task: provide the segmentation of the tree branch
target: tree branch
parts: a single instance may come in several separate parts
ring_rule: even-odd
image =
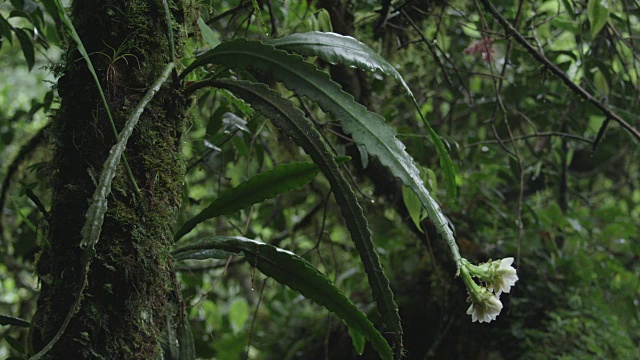
[[[596,107],[607,117],[617,122],[637,139],[640,140],[640,132],[588,92],[580,86],[572,81],[564,72],[548,59],[540,53],[506,20],[488,0],[479,0],[485,8],[504,28],[508,35],[513,36],[515,40],[519,43],[537,60],[546,66],[551,72],[557,76],[575,93]]]

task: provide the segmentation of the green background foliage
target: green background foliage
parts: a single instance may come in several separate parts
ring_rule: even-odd
[[[304,57],[371,111],[381,114],[411,155],[425,185],[452,224],[462,256],[479,263],[513,255],[520,280],[510,294],[501,295],[505,307],[495,323],[474,324],[466,313],[466,294],[446,246],[417,200],[364,148],[316,103],[281,85],[267,73],[240,68],[200,67],[184,78],[186,87],[213,76],[266,83],[303,110],[335,154],[353,157],[341,167],[362,206],[377,251],[399,307],[407,358],[548,359],[629,359],[640,351],[640,251],[638,230],[640,215],[639,140],[565,85],[566,79],[588,91],[594,99],[635,128],[639,127],[640,8],[634,2],[588,1],[490,2],[538,52],[565,74],[562,80],[514,39],[485,7],[486,1],[256,1],[265,25],[259,22],[252,1],[202,1],[188,2],[186,11],[200,14],[198,22],[179,29],[190,35],[178,69],[184,71],[202,51],[241,37],[260,42],[295,33],[331,30],[357,38],[397,69],[414,93],[421,111],[443,141],[455,166],[456,197],[450,195],[436,146],[401,84],[390,78],[332,64],[308,54]],[[49,146],[41,132],[58,100],[54,83],[58,63],[70,43],[61,41],[64,32],[52,1],[0,1],[0,176],[4,181],[0,226],[0,315],[32,319],[39,287],[33,270],[39,246],[46,240],[47,223],[42,209],[49,209],[50,195],[47,180]],[[204,260],[180,260],[177,267],[198,358],[226,359],[343,359],[359,357],[344,322],[321,306],[255,270],[257,258],[221,254]],[[315,267],[385,334],[366,276],[326,176],[314,176],[295,186],[301,189],[264,196],[239,210],[198,223],[177,245],[215,236],[244,236],[293,252]],[[227,192],[282,164],[309,160],[308,156],[264,117],[231,92],[211,87],[195,90],[189,130],[183,140],[183,155],[187,162],[182,209],[176,218],[177,230]],[[0,323],[0,359],[27,352],[27,331],[3,316]],[[369,342],[361,358],[378,358]]]

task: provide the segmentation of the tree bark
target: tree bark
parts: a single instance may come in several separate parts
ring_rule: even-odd
[[[165,359],[176,347],[176,335],[182,331],[184,309],[169,252],[174,214],[180,204],[185,167],[180,152],[188,102],[181,92],[177,81],[170,79],[147,106],[136,127],[125,152],[135,180],[141,191],[137,194],[121,162],[108,199],[108,209],[77,313],[73,316],[64,333],[47,355],[51,358]],[[42,287],[34,322],[31,345],[36,352],[44,347],[55,335],[72,308],[83,282],[80,244],[80,231],[103,164],[116,139],[95,83],[74,43],[70,41],[65,63],[59,69],[58,91],[61,98],[61,107],[52,117],[53,125],[50,136],[54,154],[51,163],[52,204],[48,240],[39,257],[37,268]],[[95,67],[117,128],[120,132],[128,116],[171,59],[163,0],[75,0],[71,17]],[[174,25],[184,22],[182,0],[169,0]],[[174,39],[180,34],[174,26]]]

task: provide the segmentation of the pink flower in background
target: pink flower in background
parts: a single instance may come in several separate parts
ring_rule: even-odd
[[[495,54],[495,51],[493,47],[493,39],[488,37],[484,37],[479,40],[474,40],[463,52],[468,55],[480,56],[488,63],[492,62]]]

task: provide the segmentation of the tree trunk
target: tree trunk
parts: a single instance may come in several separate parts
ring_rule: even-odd
[[[104,162],[116,138],[94,81],[74,42],[70,41],[65,64],[58,70],[61,75],[58,84],[62,107],[52,116],[53,126],[50,135],[54,153],[51,163],[52,203],[48,241],[43,247],[37,266],[42,285],[31,341],[34,351],[42,349],[57,333],[78,297],[82,296],[79,309],[71,319],[64,333],[46,356],[53,358],[158,359],[176,349],[176,336],[182,329],[184,309],[169,252],[174,214],[180,203],[185,167],[180,152],[188,102],[182,94],[175,76],[168,81],[145,109],[128,143],[125,154],[140,191],[138,195],[121,162],[108,197],[108,211],[84,287],[80,242],[86,212]],[[76,0],[73,5],[71,17],[96,69],[117,129],[121,131],[128,116],[170,61],[170,49],[163,0]],[[169,0],[174,25],[184,23],[182,0]],[[174,26],[174,38],[180,35]]]

